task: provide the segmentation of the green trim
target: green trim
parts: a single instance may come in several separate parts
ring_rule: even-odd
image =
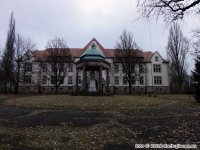
[[[106,58],[104,54],[100,51],[96,49],[87,49],[80,57],[80,59],[94,59],[92,60],[97,59],[105,59]]]

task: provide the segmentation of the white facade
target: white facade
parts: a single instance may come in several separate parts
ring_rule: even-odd
[[[151,53],[153,52],[143,52],[144,57],[144,61],[140,64],[143,69],[142,73],[137,77],[136,82],[132,84],[132,90],[134,94],[138,92],[143,93],[155,92],[160,93],[169,93],[169,83],[168,66],[168,62],[162,58],[158,52]],[[64,83],[60,85],[59,89],[59,93],[70,93],[75,92],[76,88],[76,74],[77,68],[76,64],[80,59],[80,55],[87,49],[91,47],[91,44],[95,44],[97,49],[103,53],[106,57],[105,60],[110,63],[109,74],[109,87],[111,93],[117,93],[122,94],[128,92],[128,84],[124,80],[125,73],[123,73],[123,69],[122,65],[118,63],[114,63],[114,49],[105,49],[94,39],[87,44],[85,48],[81,49],[70,49],[72,55],[75,61],[70,65],[73,65],[73,69],[69,71],[64,79]],[[50,70],[50,65],[44,60],[40,61],[45,51],[36,51],[32,53],[30,61],[32,67],[31,71],[26,72],[26,75],[29,75],[32,81],[28,83],[22,83],[20,87],[21,91],[22,92],[39,93],[37,92],[46,93],[53,93],[55,89],[53,84],[47,78],[45,83],[43,77],[45,76],[49,78],[47,73],[44,72],[42,68],[42,64],[47,64],[47,66]],[[79,69],[78,77],[79,75],[79,82],[78,86],[81,91],[83,84],[83,71]],[[102,70],[103,86],[103,91],[106,92],[106,70]],[[90,83],[90,72],[91,71],[87,72],[88,84]],[[95,78],[98,78],[98,72],[95,71]],[[136,67],[139,68],[139,66]]]

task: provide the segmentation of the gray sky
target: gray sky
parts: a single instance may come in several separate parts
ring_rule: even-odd
[[[151,22],[144,19],[136,20],[139,16],[136,7],[136,0],[0,0],[0,47],[3,49],[9,24],[10,15],[13,10],[14,14],[14,17],[16,21],[16,31],[26,37],[30,37],[37,45],[37,49],[44,49],[48,40],[56,36],[61,37],[65,39],[69,47],[78,48],[82,48],[94,37],[106,48],[113,48],[117,40],[123,29],[125,29],[132,32],[137,43],[144,51],[158,51],[166,59],[166,52],[165,48],[167,43],[168,35],[168,27],[160,21],[154,21],[152,18]],[[181,26],[185,35],[190,36],[191,29],[195,29],[197,27],[199,19],[193,17],[187,18],[181,24]],[[189,57],[187,60],[190,61],[189,70],[193,69],[193,63]]]

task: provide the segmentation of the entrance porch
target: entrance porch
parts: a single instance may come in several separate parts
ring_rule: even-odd
[[[97,50],[95,45],[93,44],[92,43],[91,49],[87,49],[81,56],[79,61],[76,62],[76,87],[75,89],[76,93],[99,93],[101,94],[106,93],[110,93],[109,86],[109,74],[110,64],[109,62],[105,60],[105,56],[101,51]],[[78,75],[80,70],[82,70],[82,87],[79,92],[78,81]],[[106,76],[105,80],[103,77],[103,72],[105,72]]]

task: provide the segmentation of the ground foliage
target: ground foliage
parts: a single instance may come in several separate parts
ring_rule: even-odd
[[[198,144],[200,147],[200,123],[200,107],[193,98],[186,95],[159,95],[156,97],[149,97],[148,95],[134,96],[108,96],[84,97],[78,96],[52,95],[21,97],[0,96],[0,149],[24,149],[28,150],[43,149],[101,149],[105,150],[114,149],[134,149],[134,145],[137,143],[146,144],[144,143],[193,144]]]

